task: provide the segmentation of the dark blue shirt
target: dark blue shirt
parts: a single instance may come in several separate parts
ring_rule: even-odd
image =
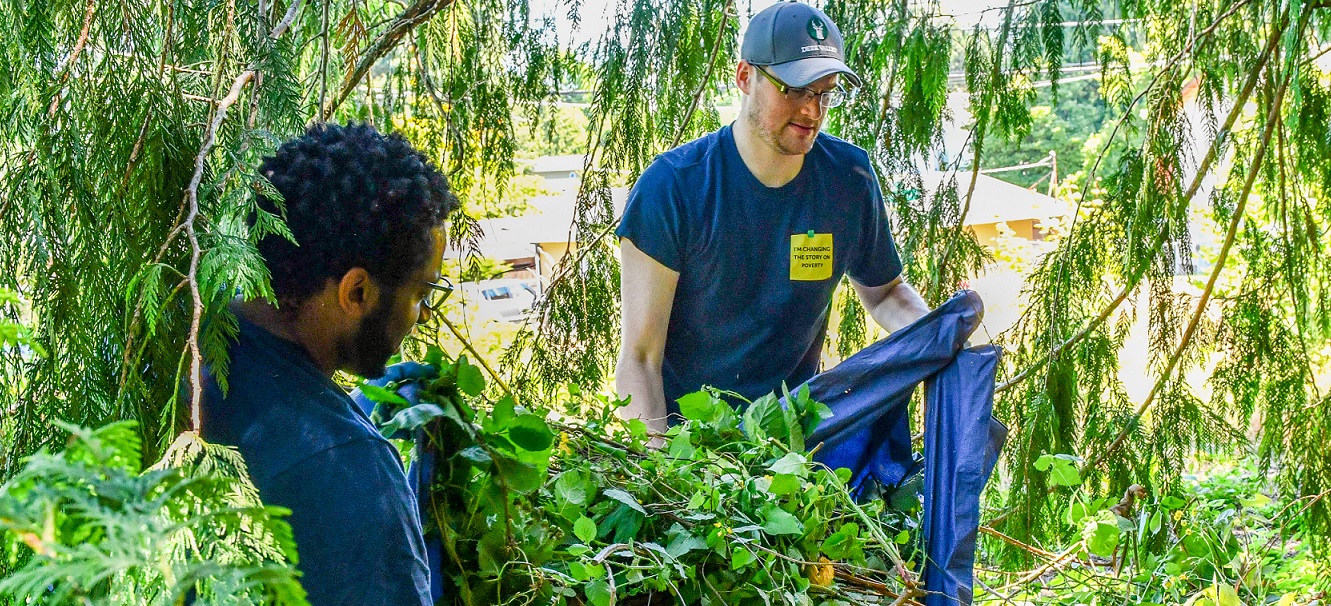
[[[902,266],[892,238],[879,183],[865,151],[831,135],[819,134],[798,175],[783,187],[769,188],[757,180],[740,158],[730,125],[658,156],[633,187],[617,234],[680,275],[670,316],[662,372],[668,411],[678,413],[677,398],[707,385],[732,391],[750,400],[780,389],[783,382],[792,388],[811,378],[818,370],[831,300],[841,277],[846,274],[864,286],[882,286],[900,276]]]
[[[239,336],[229,349],[230,366],[225,397],[211,371],[205,374],[202,427],[205,440],[238,447],[264,503],[291,509],[290,521],[297,545],[302,582],[312,606],[431,605],[429,579],[417,506],[395,448],[377,432],[368,419],[341,388],[321,374],[303,347],[275,336],[243,318],[239,318]]]

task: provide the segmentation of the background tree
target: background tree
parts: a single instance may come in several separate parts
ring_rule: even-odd
[[[639,173],[657,153],[719,126],[715,102],[729,96],[742,6],[726,0],[621,0],[598,42],[570,55],[553,24],[522,0],[247,2],[17,0],[0,9],[0,285],[20,293],[24,305],[4,308],[12,319],[26,313],[44,357],[17,346],[1,350],[5,475],[15,474],[22,456],[60,444],[55,418],[91,427],[122,419],[138,419],[145,462],[157,460],[179,432],[197,428],[197,375],[202,360],[224,365],[220,348],[236,326],[223,307],[233,295],[272,296],[251,242],[263,233],[285,233],[279,216],[264,215],[249,229],[258,160],[312,120],[366,120],[386,131],[400,129],[447,171],[457,191],[510,180],[520,143],[514,125],[539,115],[583,64],[595,71],[588,97],[587,165],[570,234],[579,246],[559,269],[533,321],[504,359],[503,374],[522,397],[538,400],[573,384],[603,386],[618,348],[618,280],[610,184]],[[958,37],[936,3],[830,0],[822,4],[847,35],[848,59],[868,83],[850,104],[830,116],[828,130],[869,150],[884,184],[908,278],[935,304],[984,266],[983,250],[961,225],[987,155],[1033,131],[1034,82],[1061,79],[1065,61],[1091,54],[1100,65],[1098,90],[1113,125],[1085,159],[1087,192],[1057,250],[1045,257],[1028,282],[1029,309],[1002,342],[1009,352],[997,410],[1012,429],[991,529],[1021,543],[1067,537],[1059,521],[1072,493],[1035,465],[1045,455],[1079,456],[1074,483],[1091,496],[1117,496],[1134,483],[1157,495],[1177,490],[1184,460],[1198,452],[1251,447],[1284,490],[1309,499],[1313,529],[1325,535],[1331,510],[1320,496],[1331,487],[1331,417],[1319,378],[1331,329],[1327,234],[1331,213],[1331,95],[1323,60],[1331,7],[1322,1],[1118,2],[1112,28],[1100,0],[1012,0]],[[950,183],[922,195],[915,167],[939,154],[950,67],[958,54],[974,122],[969,146]],[[1149,309],[1151,390],[1142,401],[1131,401],[1117,375],[1119,348],[1138,299]],[[1194,266],[1190,218],[1200,211],[1222,227],[1208,272],[1192,283],[1175,275]],[[469,246],[478,232],[471,217],[453,220],[455,246]],[[1207,399],[1183,379],[1194,370],[1210,376]],[[1136,77],[1129,58],[1136,51],[1150,69]],[[571,1],[557,9],[579,15],[592,4]],[[863,322],[852,297],[842,317]]]

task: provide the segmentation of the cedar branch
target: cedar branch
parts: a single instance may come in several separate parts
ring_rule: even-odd
[[[1204,179],[1210,172],[1213,164],[1219,158],[1221,148],[1228,139],[1234,126],[1256,85],[1263,70],[1280,39],[1281,29],[1275,28],[1266,47],[1259,56],[1225,120],[1200,164],[1188,189],[1182,196],[1182,201],[1189,203],[1199,190]],[[1075,335],[1060,344],[1036,362],[996,388],[996,393],[1000,393],[1018,384],[1052,359],[1056,358],[1065,350],[1095,331],[1107,321],[1143,279],[1151,262],[1163,247],[1167,235],[1163,230],[1157,237],[1150,252],[1135,269],[1120,292],[1093,321]]]
[[[732,0],[722,9],[722,22],[718,25],[718,29],[706,71],[700,82],[697,90],[693,96],[691,104],[670,147],[677,147],[681,142],[688,125],[698,106],[714,71],[719,53],[727,31],[728,22],[735,8]]]
[[[1165,367],[1145,399],[1135,412],[1132,418],[1105,449],[1091,458],[1081,469],[1083,475],[1103,462],[1120,447],[1154,401],[1166,382],[1170,379],[1182,356],[1195,335],[1198,326],[1212,295],[1216,283],[1224,268],[1229,253],[1234,243],[1239,225],[1243,219],[1247,201],[1268,148],[1276,125],[1279,121],[1280,110],[1289,81],[1288,74],[1276,94],[1266,117],[1266,125],[1228,227],[1225,239],[1207,283],[1200,297],[1193,314],[1180,339],[1167,361]]]
[[[345,76],[339,90],[322,108],[319,115],[320,122],[328,120],[340,104],[345,101],[377,62],[397,45],[407,34],[442,10],[452,4],[454,0],[419,0],[402,11],[361,57],[354,68]]]
[[[191,358],[190,370],[191,394],[191,430],[201,433],[202,357],[199,345],[199,335],[204,308],[198,280],[198,267],[202,251],[198,239],[195,225],[199,214],[198,192],[207,158],[216,142],[216,135],[231,106],[237,102],[245,87],[256,75],[256,70],[248,69],[235,78],[227,95],[218,104],[215,114],[206,131],[200,150],[195,159],[195,168],[184,197],[189,210],[185,219],[167,238],[167,244],[183,229],[191,248],[191,256],[187,278],[192,300],[192,315],[188,346]],[[269,33],[271,38],[278,38],[289,29],[302,3],[298,0],[292,4],[282,21]]]

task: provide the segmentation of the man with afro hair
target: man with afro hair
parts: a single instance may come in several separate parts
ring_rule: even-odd
[[[331,377],[339,370],[370,378],[383,376],[387,361],[416,324],[429,320],[449,288],[439,284],[446,216],[459,205],[442,174],[397,134],[383,136],[369,126],[317,124],[264,160],[259,170],[283,199],[258,198],[259,208],[283,217],[294,241],[272,234],[258,241],[277,302],[236,300],[231,306],[240,328],[229,349],[230,367],[224,381],[206,368],[203,428],[206,440],[238,447],[264,502],[290,509],[303,583],[312,606],[430,605],[431,601],[425,549],[415,499],[396,451]]]

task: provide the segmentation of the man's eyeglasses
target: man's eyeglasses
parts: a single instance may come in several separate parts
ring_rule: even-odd
[[[825,109],[835,108],[843,104],[848,97],[848,93],[840,87],[820,93],[805,87],[791,87],[773,76],[760,66],[754,65],[755,69],[764,75],[790,103],[802,106],[817,96],[820,108]]]
[[[445,302],[454,290],[453,284],[445,277],[440,277],[439,282],[425,282],[431,288],[423,302],[426,308],[433,312],[440,312]]]

